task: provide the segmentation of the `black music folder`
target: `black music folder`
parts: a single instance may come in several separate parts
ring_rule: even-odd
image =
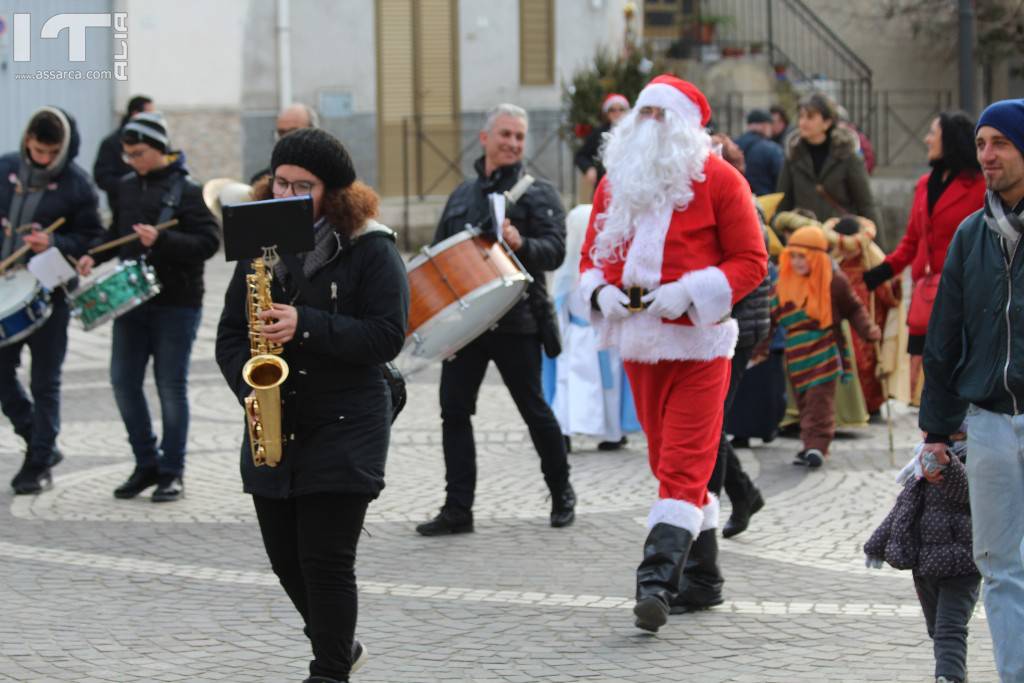
[[[294,254],[312,250],[314,246],[313,215],[313,202],[310,196],[301,196],[242,203],[222,206],[225,258],[229,261],[261,257],[266,249],[273,247],[278,254]]]

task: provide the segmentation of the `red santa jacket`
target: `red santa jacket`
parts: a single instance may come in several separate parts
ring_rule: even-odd
[[[950,184],[938,199],[930,216],[928,212],[927,193],[928,174],[922,175],[917,182],[911,210],[906,231],[898,246],[885,260],[895,274],[899,274],[906,266],[912,264],[912,279],[916,281],[925,275],[926,265],[930,264],[932,272],[941,273],[949,245],[957,228],[966,217],[983,207],[985,190],[984,178],[981,174],[960,173]],[[922,236],[927,231],[927,252]]]
[[[730,165],[712,153],[704,166],[705,181],[693,183],[694,199],[681,211],[666,210],[657,220],[637,221],[634,237],[626,247],[624,259],[606,259],[597,267],[590,253],[613,192],[607,175],[600,183],[594,196],[594,206],[581,254],[579,295],[587,302],[598,285],[605,283],[623,288],[637,286],[649,289],[675,281],[683,282],[693,302],[687,313],[675,320],[660,319],[643,311],[620,321],[608,321],[598,314],[594,320],[605,346],[616,346],[624,359],[651,363],[663,360],[704,360],[732,356],[738,333],[737,322],[728,317],[733,305],[761,284],[767,271],[767,254],[761,227],[747,181]]]

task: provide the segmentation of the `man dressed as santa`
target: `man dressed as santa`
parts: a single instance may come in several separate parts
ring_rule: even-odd
[[[578,306],[589,302],[592,323],[598,327],[603,345],[618,348],[633,390],[638,416],[647,437],[650,467],[659,483],[659,499],[650,509],[643,559],[637,570],[636,626],[654,632],[666,622],[692,542],[702,536],[712,540],[718,523],[718,502],[706,489],[716,461],[731,359],[738,334],[737,322],[729,317],[732,305],[753,290],[766,275],[767,254],[747,180],[729,164],[711,152],[712,142],[705,130],[711,111],[704,95],[691,83],[663,74],[642,89],[633,111],[612,130],[603,157],[608,172],[597,188],[590,222],[582,250]]]

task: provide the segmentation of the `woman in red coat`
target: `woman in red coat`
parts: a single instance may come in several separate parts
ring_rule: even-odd
[[[975,121],[962,112],[944,113],[934,119],[925,138],[931,172],[924,175],[917,182],[906,233],[897,247],[880,265],[864,273],[864,282],[871,290],[901,273],[910,264],[916,300],[911,302],[908,351],[911,356],[911,390],[913,396],[919,379],[928,319],[948,247],[957,228],[967,216],[983,207],[985,186],[976,157],[974,138]]]

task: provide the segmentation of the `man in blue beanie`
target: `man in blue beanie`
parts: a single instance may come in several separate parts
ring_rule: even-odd
[[[983,112],[976,127],[977,154],[986,182],[985,207],[964,220],[950,245],[927,334],[924,361],[926,379],[918,426],[929,434],[924,452],[932,452],[941,464],[948,463],[948,441],[966,415],[971,450],[967,465],[973,521],[973,557],[984,579],[984,599],[997,668],[1002,683],[1024,683],[1024,648],[1020,647],[1024,623],[1024,452],[1024,256],[1017,257],[1024,228],[1024,99],[996,101]],[[934,634],[937,663],[943,638],[967,638],[962,628],[959,633]],[[950,671],[935,671],[949,680],[962,681],[965,676],[959,664]]]

